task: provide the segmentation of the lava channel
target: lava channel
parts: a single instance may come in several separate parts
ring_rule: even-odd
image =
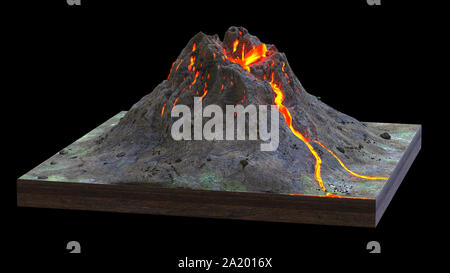
[[[294,135],[305,143],[316,161],[314,175],[322,191],[325,192],[327,197],[342,198],[355,198],[353,197],[342,196],[329,193],[325,187],[321,175],[321,168],[322,160],[317,152],[311,144],[311,141],[304,137],[304,135],[298,130],[293,127],[292,123],[293,119],[287,107],[282,104],[285,97],[284,93],[281,87],[274,82],[274,72],[272,72],[271,79],[269,83],[271,86],[275,94],[274,102],[277,106],[280,112],[284,117],[286,123]],[[266,57],[267,49],[266,45],[262,43],[248,52],[246,55],[244,52],[244,43],[243,45],[241,58],[237,58],[227,55],[224,48],[224,54],[229,61],[240,64],[242,68],[250,72],[250,66],[253,64]],[[321,146],[333,156],[347,172],[354,176],[366,179],[380,179],[387,180],[389,177],[371,176],[361,175],[354,172],[347,168],[343,162],[339,158],[339,157],[323,144],[320,141],[314,140],[313,141]],[[240,41],[236,40],[233,45],[233,52],[235,52]],[[283,63],[283,71],[288,79],[289,80],[287,73],[284,70],[285,63]]]

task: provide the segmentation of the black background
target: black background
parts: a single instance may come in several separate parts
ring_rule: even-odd
[[[66,261],[68,266],[83,261],[104,261],[104,266],[123,262],[129,266],[142,263],[149,272],[175,271],[178,258],[272,257],[273,269],[292,269],[301,271],[304,264],[327,270],[355,268],[357,261],[366,261],[369,268],[385,259],[401,264],[400,256],[423,261],[426,254],[434,254],[435,230],[430,212],[424,207],[430,203],[420,184],[429,178],[427,130],[432,114],[426,107],[424,91],[420,85],[422,67],[420,63],[426,52],[423,46],[427,30],[422,20],[425,10],[419,10],[411,1],[382,1],[382,6],[369,6],[365,0],[348,1],[285,1],[260,2],[238,1],[195,1],[152,3],[148,1],[98,1],[81,0],[81,6],[68,6],[66,1],[30,1],[17,4],[16,15],[6,23],[12,38],[9,56],[15,60],[9,69],[14,75],[13,99],[4,100],[4,105],[11,106],[12,143],[14,152],[10,158],[12,177],[8,183],[12,199],[8,204],[15,216],[9,225],[14,240],[12,252],[22,257],[44,257],[44,261]],[[16,208],[15,180],[22,175],[115,114],[130,107],[167,77],[171,64],[193,35],[200,31],[221,36],[232,25],[243,26],[266,43],[274,44],[287,55],[290,65],[308,92],[321,97],[324,102],[358,120],[422,124],[424,129],[422,150],[376,229],[240,221],[27,208]],[[80,241],[83,253],[75,257],[65,250],[66,243],[72,240]],[[373,240],[379,241],[383,249],[380,255],[368,254],[366,243]]]

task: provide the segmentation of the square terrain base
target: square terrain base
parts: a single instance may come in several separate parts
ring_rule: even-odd
[[[82,183],[78,181],[44,181],[26,174],[17,180],[17,192],[18,206],[28,207],[102,211],[202,217],[298,223],[369,227],[376,227],[418,153],[421,147],[421,126],[418,126],[416,133],[388,180],[376,198],[332,198],[320,196],[276,194],[270,193],[239,192],[181,189],[150,187],[139,185]],[[97,129],[105,127],[106,122]],[[123,116],[124,111],[117,115]]]

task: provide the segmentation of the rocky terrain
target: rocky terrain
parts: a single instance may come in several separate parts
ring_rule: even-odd
[[[273,45],[265,44],[265,53],[248,66],[243,60],[252,54],[261,53],[263,43],[244,28],[230,27],[221,42],[218,35],[211,36],[200,32],[191,39],[173,64],[169,76],[118,120],[92,135],[76,148],[77,152],[65,149],[54,157],[55,165],[40,174],[45,176],[58,175],[60,180],[77,179],[82,176],[85,182],[102,183],[127,183],[199,189],[280,193],[314,194],[321,195],[329,193],[345,196],[374,196],[387,180],[381,179],[369,180],[352,175],[343,168],[333,155],[316,142],[324,143],[350,170],[363,175],[388,177],[413,135],[414,128],[404,127],[399,129],[385,128],[379,124],[365,124],[328,106],[306,91],[290,67],[286,56]],[[209,141],[205,140],[175,141],[171,136],[171,126],[177,119],[170,116],[174,104],[182,104],[192,108],[194,103],[194,97],[203,97],[203,107],[214,103],[225,109],[225,105],[272,105],[276,96],[274,83],[284,94],[283,104],[292,116],[292,126],[306,138],[322,160],[321,173],[325,190],[321,188],[315,176],[316,160],[307,144],[294,134],[283,115],[279,115],[279,145],[277,151],[260,151],[261,140]]]

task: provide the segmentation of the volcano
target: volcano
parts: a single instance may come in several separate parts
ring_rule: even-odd
[[[361,180],[345,172],[337,160],[314,140],[336,149],[335,154],[341,154],[349,166],[356,163],[371,166],[374,159],[386,157],[387,153],[377,143],[390,144],[380,136],[383,132],[366,126],[357,120],[335,110],[306,92],[290,67],[285,54],[279,52],[274,45],[266,45],[243,28],[230,27],[221,43],[217,35],[209,36],[200,32],[192,38],[173,64],[169,76],[149,94],[136,103],[115,127],[101,138],[102,144],[92,155],[109,165],[108,181],[115,183],[147,183],[152,180],[183,187],[220,190],[230,188],[261,192],[299,193],[338,194],[351,194],[356,185],[341,185],[333,188],[327,184],[335,184],[339,181],[331,175],[336,171],[354,180],[356,184]],[[259,141],[174,141],[170,134],[174,119],[170,116],[171,109],[178,103],[193,108],[194,96],[203,97],[203,107],[212,104],[221,106],[243,104],[266,105],[275,104],[276,89],[282,90],[284,98],[280,105],[292,115],[292,126],[303,135],[308,142],[303,141],[293,133],[285,117],[280,114],[280,145],[274,153],[261,152]],[[364,169],[366,175],[388,177],[390,170],[380,168]],[[315,176],[318,160],[322,160],[321,171],[325,179]],[[371,187],[384,184],[382,178],[371,183]],[[357,191],[366,197],[366,192]],[[124,155],[118,161],[117,155]]]
[[[89,134],[57,154],[47,162],[25,175],[22,179],[103,184],[119,184],[167,188],[237,192],[271,193],[293,195],[308,195],[335,198],[376,198],[383,188],[410,144],[418,133],[421,126],[361,122],[330,107],[306,91],[292,70],[285,55],[273,45],[262,42],[242,27],[229,27],[222,42],[217,35],[210,36],[200,32],[191,39],[173,63],[167,79],[161,82],[154,90],[139,101],[127,112],[122,112]],[[174,140],[170,130],[177,119],[170,114],[176,105],[185,105],[191,109],[200,97],[203,107],[216,104],[223,109],[228,105],[276,105],[279,112],[279,145],[275,151],[262,151],[260,135],[256,140]],[[246,129],[250,119],[245,119]]]

